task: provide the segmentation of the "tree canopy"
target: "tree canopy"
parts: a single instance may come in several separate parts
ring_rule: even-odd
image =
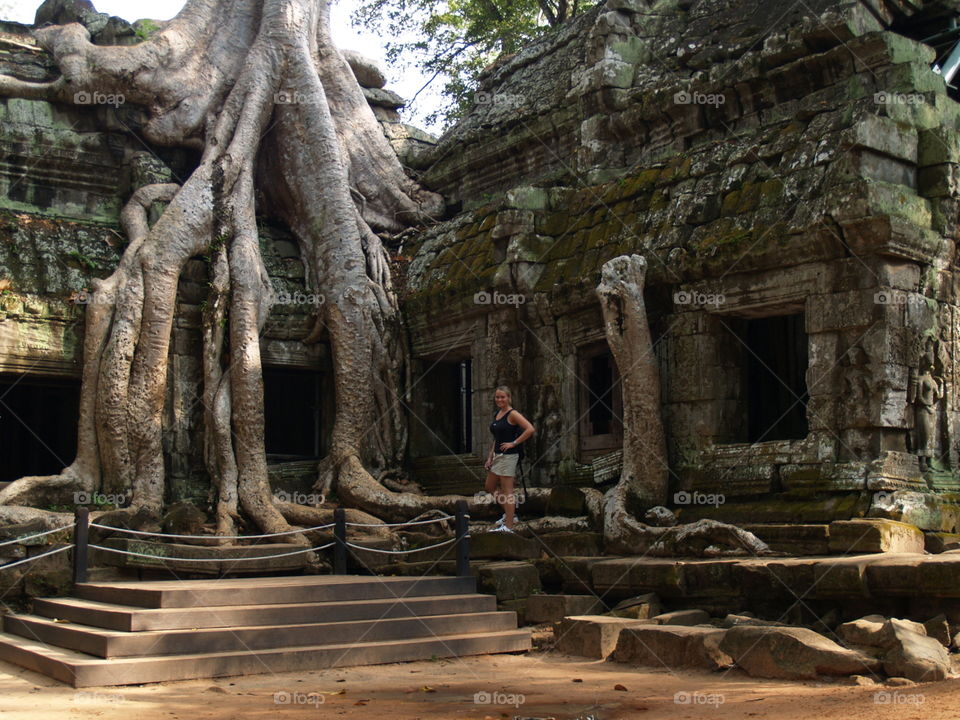
[[[473,99],[478,77],[483,69],[502,55],[515,53],[533,38],[558,26],[590,6],[589,0],[449,0],[439,3],[432,0],[365,0],[353,16],[355,24],[391,37],[386,46],[388,62],[395,64],[418,67],[429,79],[427,84],[441,80],[444,102],[425,118],[426,122],[451,121],[460,115]]]

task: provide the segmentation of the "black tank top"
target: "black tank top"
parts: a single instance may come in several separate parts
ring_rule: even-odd
[[[494,420],[490,423],[490,428],[495,440],[494,452],[498,454],[518,454],[520,451],[519,445],[505,451],[500,449],[501,443],[512,442],[516,440],[523,432],[519,425],[513,425],[509,423],[507,418],[513,411],[512,409],[497,421],[496,416],[499,412],[498,410],[494,415]]]

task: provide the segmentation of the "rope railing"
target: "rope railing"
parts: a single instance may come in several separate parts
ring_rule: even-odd
[[[156,560],[165,560],[185,562],[222,562],[226,561],[237,562],[267,560],[324,550],[333,547],[335,543],[331,542],[321,546],[307,548],[293,551],[262,556],[248,557],[218,558],[196,558],[168,557],[117,549],[89,543],[87,547],[107,552]]]
[[[229,536],[211,535],[188,535],[141,531],[111,526],[107,526],[96,523],[90,523],[89,526],[105,530],[142,536],[147,536],[182,539],[217,540],[235,540],[239,539],[248,540],[278,537],[328,529],[334,527],[333,523],[308,528],[258,535]]]
[[[424,547],[400,550],[390,550],[358,545],[349,542],[345,543],[347,547],[357,550],[365,551],[384,554],[408,554],[421,552],[456,543],[458,538],[454,537],[436,544]]]
[[[9,540],[0,543],[0,547],[13,544],[18,544],[30,540],[71,529],[72,526],[67,525],[62,527],[49,530],[29,535],[19,537]]]
[[[74,544],[70,544],[52,550],[9,563],[0,565],[0,571],[8,569],[37,560],[42,558],[51,556],[66,551],[76,546]]]
[[[449,520],[455,520],[455,516],[451,515],[446,515],[437,518],[419,521],[414,521],[395,523],[362,523],[346,522],[347,527],[370,528],[388,528],[416,526],[441,522],[445,522]]]
[[[334,509],[334,523],[307,528],[259,535],[235,536],[193,535],[158,533],[121,528],[90,522],[88,507],[76,508],[73,527],[74,543],[0,566],[0,570],[14,567],[38,559],[73,549],[73,574],[75,583],[87,582],[88,561],[90,549],[127,556],[146,558],[156,561],[176,561],[192,563],[223,562],[225,558],[192,558],[161,556],[89,543],[89,528],[130,534],[142,537],[203,540],[258,540],[312,532],[333,528],[334,541],[327,544],[280,553],[250,557],[228,558],[235,563],[267,560],[326,550],[333,548],[333,574],[346,574],[349,551],[365,551],[384,554],[403,555],[418,553],[455,544],[457,549],[457,574],[461,576],[469,575],[469,515],[467,511],[467,501],[457,502],[455,515],[444,515],[434,519],[387,524],[347,523],[344,508]],[[455,537],[424,547],[399,550],[388,550],[360,545],[347,541],[347,528],[389,528],[417,526],[451,521],[455,523]],[[2,542],[0,546],[9,545],[47,536],[70,529],[69,525]]]

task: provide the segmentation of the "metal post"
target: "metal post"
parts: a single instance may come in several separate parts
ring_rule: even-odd
[[[457,501],[455,521],[456,532],[457,564],[457,575],[463,577],[470,576],[470,568],[469,564],[470,556],[470,542],[468,516],[467,502],[464,500]]]
[[[342,575],[346,574],[347,555],[345,510],[341,508],[334,509],[334,518],[335,522],[334,533],[335,542],[334,551],[334,561],[333,574]]]
[[[88,557],[89,522],[89,510],[84,507],[78,507],[75,511],[74,543],[73,556],[73,573],[74,583],[85,583],[87,579]]]

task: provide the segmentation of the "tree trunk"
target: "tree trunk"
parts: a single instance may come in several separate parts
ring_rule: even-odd
[[[81,91],[116,92],[149,110],[144,135],[154,143],[202,150],[199,167],[182,186],[151,186],[136,190],[123,214],[130,242],[115,273],[98,285],[88,308],[77,459],[58,476],[20,479],[0,494],[0,503],[70,502],[70,494],[85,489],[132,490],[131,510],[162,511],[165,479],[161,438],[169,350],[179,276],[189,258],[210,253],[210,294],[203,320],[203,390],[206,467],[217,490],[217,528],[221,534],[234,534],[242,513],[266,533],[290,529],[283,515],[304,516],[271,500],[263,441],[263,392],[259,339],[269,309],[270,285],[258,247],[254,179],[296,236],[312,288],[327,297],[316,320],[331,344],[335,378],[336,408],[331,453],[319,484],[338,483],[367,499],[379,487],[360,459],[381,471],[402,462],[406,439],[400,396],[405,357],[398,307],[391,285],[387,253],[371,227],[392,232],[441,212],[442,199],[417,187],[405,174],[349,69],[329,38],[329,0],[190,0],[178,16],[152,38],[133,47],[95,47],[81,24],[43,28],[35,35],[54,56],[64,76],[43,85],[0,77],[0,93],[67,102]],[[147,226],[146,211],[155,200],[170,203],[153,227]]]
[[[615,257],[603,265],[600,282],[596,289],[602,308],[606,337],[619,371],[623,402],[623,465],[619,483],[605,498],[605,531],[608,535],[608,543],[619,545],[628,544],[627,536],[617,537],[613,534],[635,534],[641,526],[632,518],[646,509],[666,502],[669,470],[660,407],[660,386],[659,373],[652,345],[643,296],[646,262],[640,255]]]

